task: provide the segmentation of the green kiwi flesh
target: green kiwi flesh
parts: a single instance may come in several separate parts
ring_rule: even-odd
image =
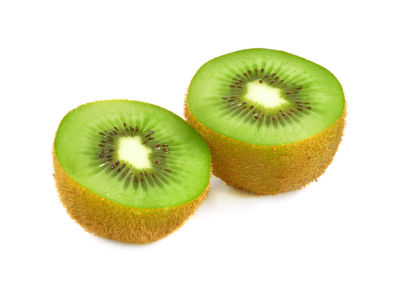
[[[187,103],[194,116],[203,124],[210,129],[228,137],[251,144],[260,145],[276,145],[293,143],[317,134],[330,126],[340,117],[344,109],[345,103],[342,87],[336,78],[326,69],[305,59],[285,52],[266,49],[248,49],[221,56],[208,62],[201,67],[192,80],[188,92]]]
[[[119,100],[110,100],[91,103],[83,105],[73,110],[66,115],[59,126],[54,143],[54,154],[62,169],[68,177],[81,186],[101,197],[126,207],[143,208],[161,208],[178,206],[192,201],[201,195],[207,188],[210,176],[210,154],[207,145],[198,133],[193,130],[183,119],[164,109],[154,105],[135,101]]]

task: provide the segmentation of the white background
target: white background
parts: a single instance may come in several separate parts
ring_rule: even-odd
[[[7,282],[355,282],[400,282],[400,209],[399,160],[400,58],[398,1],[181,1],[14,1],[0,1],[0,146],[1,150],[0,237],[0,282]],[[184,95],[195,71],[205,62],[217,56],[236,50],[253,47],[279,49],[299,55],[322,65],[335,74],[343,86],[348,104],[348,118],[343,141],[333,162],[324,175],[301,191],[270,197],[259,197],[234,190],[216,178],[212,179],[210,194],[204,203],[182,228],[163,240],[147,245],[129,245],[102,239],[87,233],[67,215],[58,199],[52,175],[52,143],[58,124],[66,113],[81,104],[96,100],[120,98],[144,101],[160,105],[182,116]]]

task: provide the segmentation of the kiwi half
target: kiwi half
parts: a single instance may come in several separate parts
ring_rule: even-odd
[[[53,157],[56,183],[60,198],[70,216],[88,231],[100,236],[123,242],[144,243],[162,238],[181,226],[194,211],[206,195],[210,177],[210,153],[207,145],[200,135],[189,126],[184,120],[172,113],[157,106],[141,102],[122,100],[111,100],[85,104],[73,110],[66,115],[59,126],[54,142]]]
[[[326,69],[305,59],[285,52],[266,49],[248,49],[227,54],[209,61],[198,70],[191,82],[186,99],[185,108],[185,118],[208,142],[212,154],[213,173],[234,187],[262,194],[274,194],[297,189],[318,178],[331,162],[341,140],[345,122],[345,101],[342,87],[336,78]]]

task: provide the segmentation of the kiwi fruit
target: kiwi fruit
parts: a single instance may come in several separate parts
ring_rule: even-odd
[[[200,135],[181,118],[170,112],[157,106],[141,102],[124,100],[111,100],[90,103],[78,107],[67,114],[59,125],[54,142],[53,150],[54,174],[60,199],[70,216],[74,219],[86,230],[102,237],[124,242],[145,243],[157,240],[164,237],[181,226],[196,209],[206,195],[209,186],[211,157],[207,144]]]
[[[185,104],[185,118],[206,140],[210,148],[212,159],[213,174],[234,187],[261,194],[275,194],[299,189],[320,176],[331,162],[338,148],[344,128],[346,111],[344,94],[340,83],[328,70],[303,58],[281,51],[265,49],[249,49],[235,52],[218,57],[204,64],[197,72],[190,83]]]

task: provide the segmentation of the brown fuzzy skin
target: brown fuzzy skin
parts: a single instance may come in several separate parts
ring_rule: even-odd
[[[190,110],[186,100],[185,105],[185,118],[192,127],[201,134],[208,144],[211,152],[213,174],[234,187],[260,194],[276,194],[299,189],[318,178],[323,173],[333,159],[341,140],[345,123],[346,109],[332,125],[319,134],[298,142],[274,146],[256,145],[250,144],[230,138],[210,129],[199,121]]]
[[[61,167],[53,150],[53,160],[55,172],[54,175],[59,196],[69,215],[81,225],[86,231],[91,232],[99,236],[122,242],[137,243],[147,243],[158,240],[166,236],[183,225],[188,218],[192,215],[206,196],[208,191],[208,187],[199,197],[188,203],[173,207],[161,208],[144,209],[128,207],[111,201],[96,194],[83,187],[70,178]]]

